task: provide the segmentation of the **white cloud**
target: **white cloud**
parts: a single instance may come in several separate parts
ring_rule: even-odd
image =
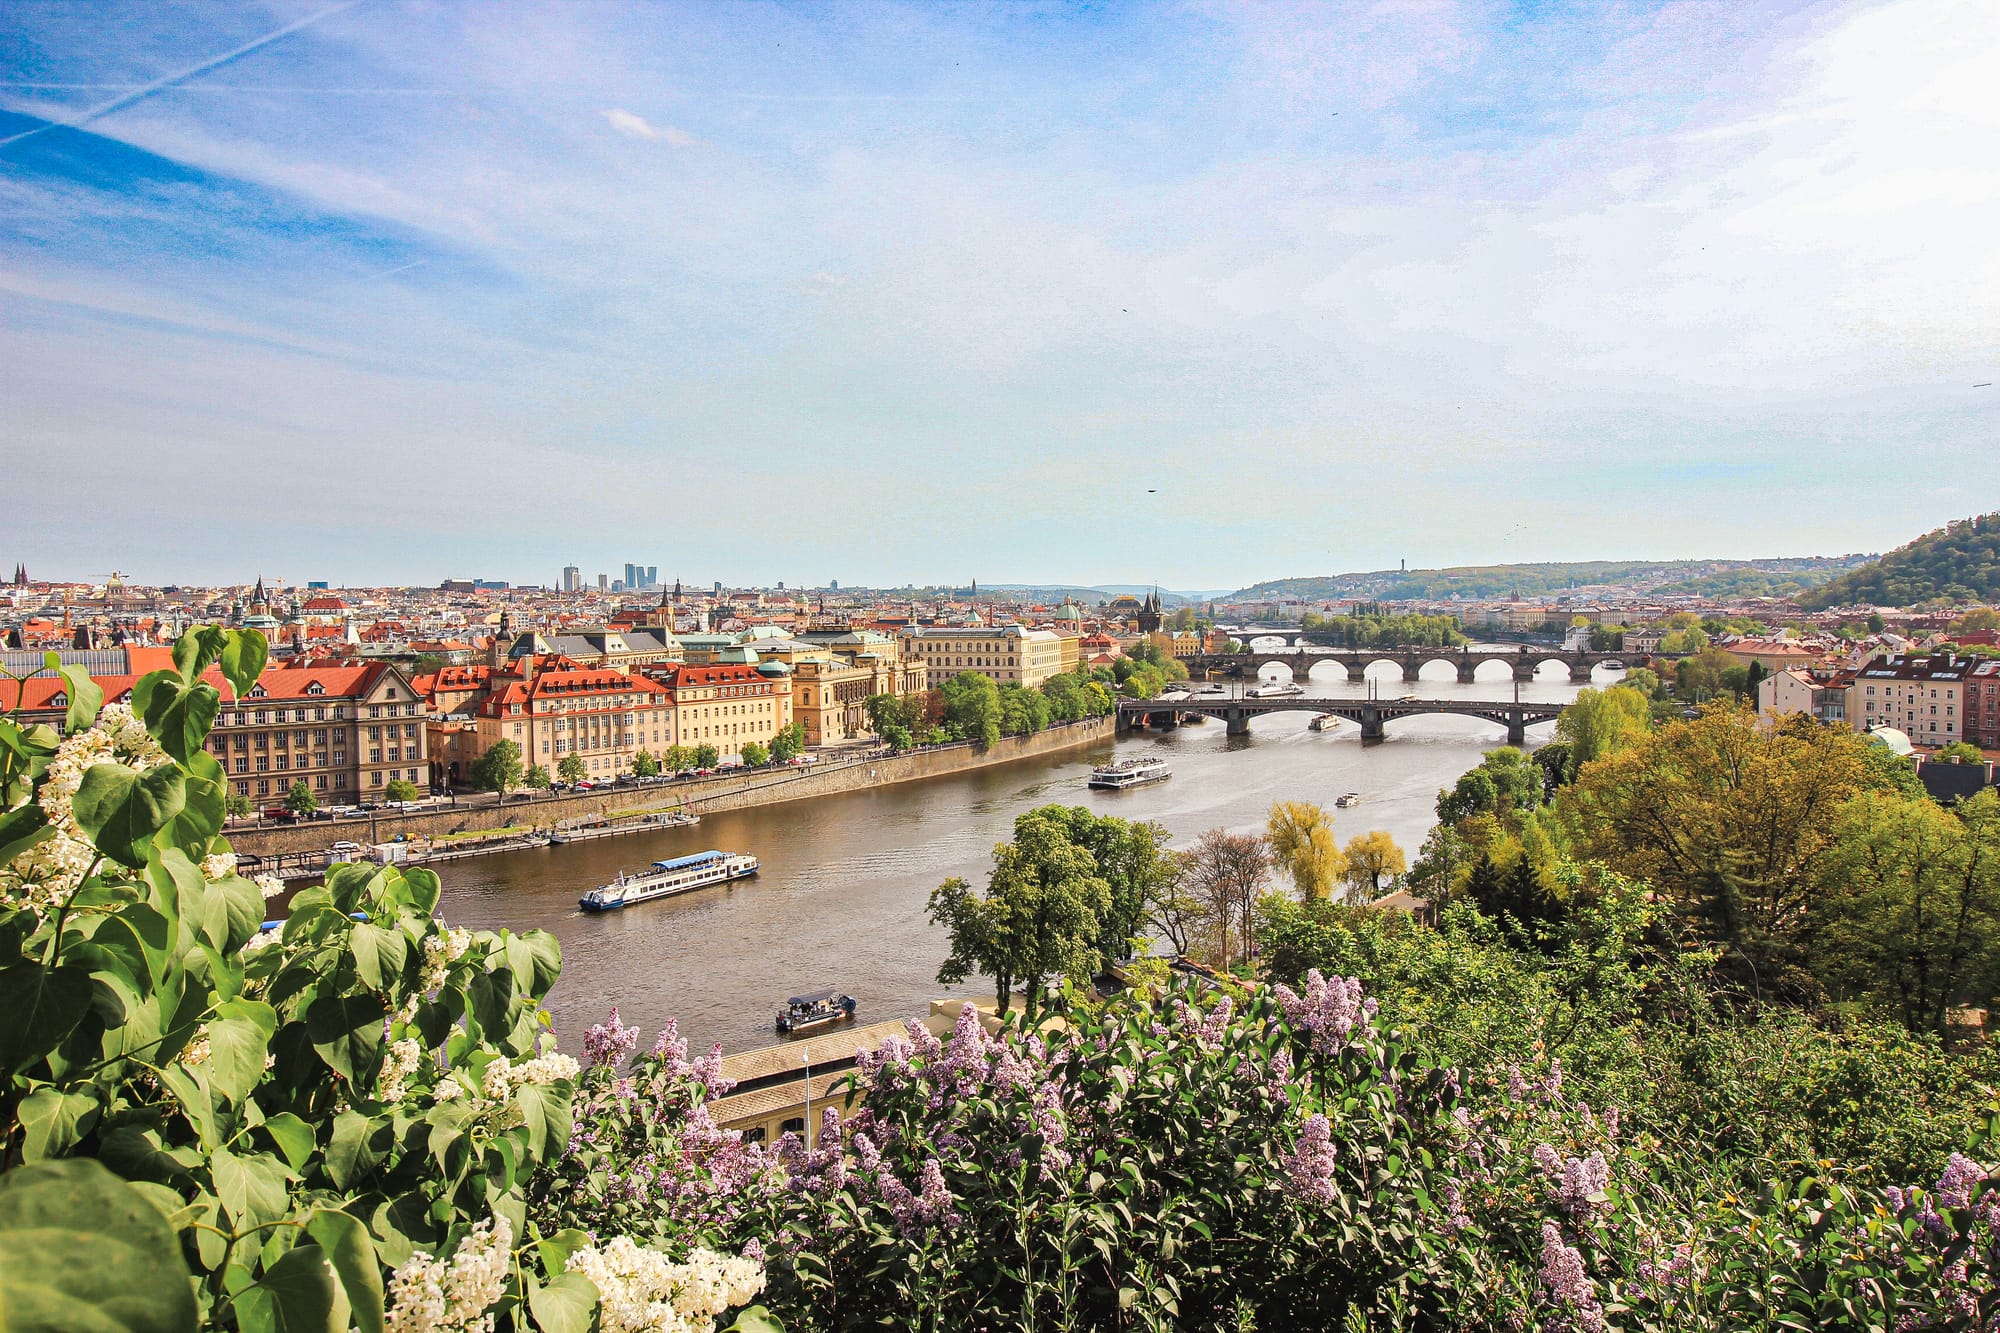
[[[616,108],[606,110],[601,113],[614,129],[629,136],[656,142],[663,142],[676,147],[688,147],[698,142],[693,135],[671,126],[655,126],[640,116],[624,109]]]

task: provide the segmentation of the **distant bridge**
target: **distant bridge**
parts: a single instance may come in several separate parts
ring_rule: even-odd
[[[1473,683],[1477,667],[1494,661],[1508,665],[1517,681],[1532,681],[1541,665],[1552,661],[1566,666],[1571,682],[1587,683],[1595,666],[1625,667],[1648,660],[1644,654],[1541,648],[1525,645],[1515,649],[1421,648],[1344,649],[1299,647],[1287,650],[1253,651],[1231,654],[1196,654],[1179,659],[1192,676],[1255,673],[1268,665],[1285,665],[1297,680],[1304,680],[1315,666],[1326,663],[1340,664],[1349,680],[1359,679],[1368,667],[1382,661],[1399,665],[1404,681],[1419,680],[1422,666],[1437,661],[1453,667],[1460,683]]]
[[[1525,744],[1525,727],[1559,718],[1569,705],[1562,703],[1529,703],[1500,700],[1349,700],[1293,696],[1273,699],[1223,699],[1123,700],[1118,704],[1117,727],[1120,732],[1152,726],[1168,728],[1178,726],[1182,715],[1195,714],[1225,719],[1227,735],[1248,735],[1250,718],[1271,713],[1300,711],[1329,714],[1360,725],[1362,740],[1381,740],[1386,722],[1402,717],[1445,714],[1474,717],[1504,726],[1509,744]]]

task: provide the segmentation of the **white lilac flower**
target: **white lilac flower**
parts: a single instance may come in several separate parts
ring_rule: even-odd
[[[513,1237],[509,1222],[497,1215],[479,1224],[460,1242],[448,1265],[419,1250],[392,1274],[387,1285],[389,1304],[385,1326],[388,1333],[492,1333],[493,1316],[486,1312],[504,1295]]]
[[[73,818],[72,803],[87,770],[99,763],[118,763],[140,773],[171,761],[126,705],[115,704],[104,707],[93,726],[64,740],[51,760],[37,798],[54,833],[0,867],[0,905],[44,910],[76,889],[98,859],[97,849]]]
[[[377,1099],[386,1102],[400,1102],[405,1094],[405,1081],[421,1064],[425,1048],[413,1038],[405,1038],[390,1044],[377,1084]]]
[[[601,1333],[712,1333],[716,1316],[730,1308],[748,1303],[764,1288],[764,1268],[753,1259],[729,1257],[697,1246],[682,1265],[623,1236],[576,1251],[569,1259],[566,1268],[589,1279],[600,1293],[599,1326]]]

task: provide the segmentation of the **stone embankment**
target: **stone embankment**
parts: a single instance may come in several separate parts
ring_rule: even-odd
[[[331,822],[309,821],[294,825],[234,826],[225,831],[238,853],[269,857],[323,850],[341,839],[372,846],[397,839],[440,838],[483,830],[552,828],[565,821],[681,807],[698,814],[754,807],[930,778],[1034,757],[1115,738],[1114,717],[1058,725],[1031,736],[1006,737],[988,751],[966,742],[915,749],[901,754],[875,752],[853,757],[826,756],[816,765],[725,773],[706,778],[551,795],[494,804],[487,794],[456,805],[431,805],[411,811],[384,810]]]

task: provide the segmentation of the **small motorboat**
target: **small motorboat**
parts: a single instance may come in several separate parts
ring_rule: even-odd
[[[1348,808],[1358,805],[1361,801],[1360,793],[1348,792],[1338,797],[1335,802],[1337,808]]]
[[[776,1016],[775,1025],[779,1033],[790,1034],[825,1025],[853,1019],[858,1005],[853,997],[830,990],[790,997]]]
[[[1315,715],[1309,724],[1309,730],[1320,732],[1332,730],[1340,720],[1336,714],[1328,712]]]

